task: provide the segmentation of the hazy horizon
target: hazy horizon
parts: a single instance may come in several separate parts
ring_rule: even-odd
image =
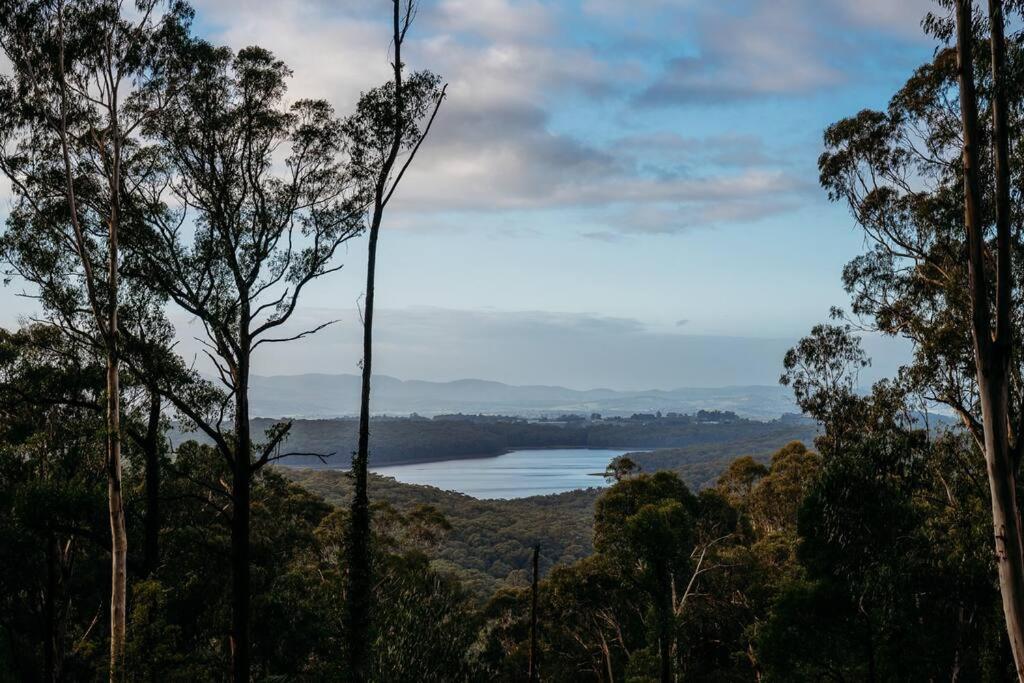
[[[423,307],[403,310],[378,309],[375,319],[376,345],[374,373],[407,380],[446,382],[462,379],[478,379],[519,386],[530,385],[560,386],[576,390],[600,388],[629,391],[776,385],[781,374],[783,355],[800,337],[767,338],[715,335],[691,335],[646,326],[634,319],[532,311],[510,312],[473,312]],[[262,349],[254,358],[254,373],[264,376],[310,374],[354,374],[359,372],[361,332],[356,311],[318,309],[305,311],[284,332],[294,332],[319,320],[341,319],[340,323],[285,347]],[[909,347],[901,340],[865,334],[864,346],[874,363],[860,375],[863,386],[892,375],[908,357]],[[206,367],[199,343],[187,337],[180,341],[178,351],[202,368]],[[185,329],[185,320],[176,320],[179,330]]]

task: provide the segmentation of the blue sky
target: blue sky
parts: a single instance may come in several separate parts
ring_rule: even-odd
[[[785,347],[846,300],[839,281],[841,266],[863,248],[863,239],[843,207],[829,204],[816,182],[823,127],[863,108],[879,108],[935,47],[918,28],[930,2],[914,0],[422,0],[406,60],[412,68],[431,68],[447,79],[449,99],[385,223],[380,248],[378,292],[380,350],[375,357],[379,371],[418,380],[479,377],[510,382],[632,388],[774,383]],[[237,48],[256,42],[274,51],[295,69],[291,97],[327,97],[342,114],[350,110],[358,93],[388,78],[388,4],[382,0],[202,0],[196,3],[198,29],[211,39]],[[355,372],[358,359],[358,305],[363,287],[364,242],[358,241],[342,257],[347,267],[309,293],[302,319],[342,318],[342,323],[288,350],[256,359],[262,373]],[[870,339],[878,375],[893,371],[903,346]],[[8,294],[3,297],[5,323],[27,310]],[[187,321],[178,319],[183,338],[188,336]]]

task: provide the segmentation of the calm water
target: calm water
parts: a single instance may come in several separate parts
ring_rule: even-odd
[[[477,498],[516,498],[557,493],[575,489],[605,485],[605,480],[593,473],[603,472],[610,459],[630,451],[623,449],[524,449],[493,457],[453,460],[372,468],[373,472],[405,483],[428,485],[461,492]]]

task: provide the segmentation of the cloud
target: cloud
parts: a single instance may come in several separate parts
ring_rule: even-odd
[[[677,234],[700,228],[711,228],[732,223],[751,223],[795,210],[800,206],[790,188],[780,185],[778,192],[766,186],[762,192],[752,190],[741,194],[726,194],[724,199],[716,199],[717,194],[713,192],[705,194],[698,191],[685,201],[639,202],[635,205],[619,208],[604,212],[595,221],[600,228],[583,232],[584,237],[605,241],[628,235],[637,236],[670,235]]]
[[[390,33],[378,10],[375,15],[359,11],[358,3],[348,15],[333,12],[323,3],[299,0],[294,2],[275,2],[271,0],[200,0],[197,4],[198,27],[209,39],[227,44],[236,50],[249,45],[261,45],[271,50],[288,64],[294,74],[289,84],[289,99],[324,98],[335,104],[340,114],[346,114],[353,109],[359,93],[387,80],[389,76]]]
[[[540,0],[433,0],[422,3],[404,58],[411,68],[429,67],[445,77],[449,95],[430,137],[407,176],[391,212],[395,222],[409,229],[426,229],[460,220],[490,229],[524,233],[535,228],[538,218],[552,226],[555,213],[581,217],[582,225],[563,224],[568,232],[606,240],[616,234],[674,234],[699,226],[746,223],[792,210],[810,196],[800,170],[756,134],[681,135],[670,123],[643,124],[641,115],[655,106],[720,103],[767,96],[797,96],[842,84],[859,63],[848,45],[857,38],[834,39],[839,29],[876,30],[887,22],[906,22],[910,11],[888,11],[884,20],[865,10],[850,10],[839,0],[725,0],[719,3],[685,0],[551,2]],[[350,111],[359,93],[389,78],[390,40],[386,13],[372,0],[354,0],[341,5],[323,0],[198,0],[199,22],[216,39],[237,47],[257,42],[277,52],[295,71],[289,97],[327,97],[342,115]],[[629,120],[628,132],[595,137],[584,118]],[[882,13],[882,0],[867,0]]]
[[[552,97],[608,98],[625,79],[623,73],[599,58],[593,47],[565,44],[554,32],[557,12],[547,4],[536,2],[446,0],[423,4],[407,61],[414,68],[427,63],[448,81],[448,97],[429,140],[407,176],[395,206],[397,219],[406,224],[437,225],[439,213],[578,208],[620,201],[629,202],[672,192],[667,182],[644,178],[635,161],[612,148],[584,142],[580,137],[556,130],[550,113]],[[387,78],[389,36],[384,25],[360,11],[333,15],[316,2],[276,3],[257,0],[249,10],[241,13],[233,3],[208,0],[199,6],[213,15],[212,26],[225,25],[215,37],[236,47],[260,42],[278,53],[294,70],[290,97],[329,97],[343,114],[360,92]]]
[[[627,135],[616,140],[614,146],[631,151],[641,163],[668,163],[677,164],[682,161],[691,167],[705,168],[709,166],[729,168],[745,168],[781,165],[783,160],[768,150],[763,138],[752,134],[721,134],[704,137],[687,137],[671,131],[654,131]]]
[[[843,0],[735,0],[719,3],[683,4],[674,11],[684,13],[694,27],[692,40],[665,62],[660,74],[635,97],[638,105],[661,106],[721,104],[770,97],[792,97],[818,93],[863,77],[864,67],[878,57],[881,41],[873,32],[892,40],[921,39],[920,20],[933,4],[928,0],[850,2]],[[668,10],[653,2],[655,12]]]
[[[436,16],[431,20],[446,30],[468,32],[498,40],[511,38],[534,39],[550,34],[555,28],[556,16],[551,6],[532,0],[513,2],[506,0],[441,0],[437,5]]]
[[[822,36],[802,19],[808,9],[802,3],[783,0],[771,3],[754,3],[749,12],[732,13],[723,7],[698,13],[699,36],[695,54],[678,56],[668,61],[662,74],[638,96],[638,102],[647,105],[706,103],[720,103],[766,95],[785,95],[809,92],[841,83],[845,74],[825,61],[829,52],[823,48]]]
[[[897,3],[890,0],[860,0],[856,2],[847,2],[843,0],[830,0],[848,19],[858,25],[884,30],[891,33],[921,40],[925,37],[919,24],[928,11],[942,12],[934,0],[901,0]]]

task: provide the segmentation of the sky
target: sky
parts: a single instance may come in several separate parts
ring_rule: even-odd
[[[866,246],[845,206],[830,204],[818,185],[816,163],[825,126],[865,108],[882,108],[915,67],[930,58],[936,45],[919,28],[929,0],[422,0],[404,54],[408,67],[435,71],[448,83],[448,95],[430,135],[386,214],[378,251],[375,370],[405,379],[446,380],[471,377],[514,383],[633,389],[775,383],[785,349],[848,299],[839,282],[842,266]],[[325,98],[343,115],[351,111],[359,94],[389,78],[389,3],[382,0],[197,0],[196,30],[209,39],[238,49],[256,43],[276,52],[294,71],[288,98]],[[352,241],[340,257],[346,267],[310,290],[296,323],[341,320],[313,337],[260,352],[254,363],[257,373],[358,372],[359,306],[364,289],[365,239]],[[866,345],[876,361],[868,379],[893,373],[907,349],[899,341],[867,338]],[[9,325],[33,309],[13,285],[0,295],[0,324]],[[172,312],[186,354],[197,353],[189,320]],[[11,204],[0,196],[0,215]]]

